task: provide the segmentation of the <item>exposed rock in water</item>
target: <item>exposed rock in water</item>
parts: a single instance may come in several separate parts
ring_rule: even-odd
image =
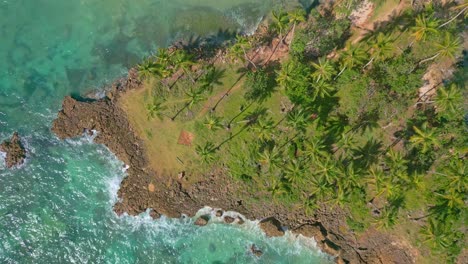
[[[245,223],[245,221],[242,217],[238,216],[237,219],[237,224],[241,225]]]
[[[196,220],[194,224],[198,226],[203,226],[207,225],[209,220],[210,220],[210,216],[208,215],[203,215],[201,216]]]
[[[221,210],[217,210],[216,213],[216,217],[221,217],[222,216],[224,212]]]
[[[151,212],[150,210],[149,215],[154,219],[159,219],[161,216],[161,214],[156,211],[157,210],[151,209]]]
[[[263,255],[263,251],[258,248],[255,244],[252,244],[250,248],[250,249],[252,253],[253,254],[258,257],[262,256]]]
[[[228,224],[230,224],[234,222],[235,220],[235,218],[229,216],[225,216],[224,218],[224,222]]]
[[[260,224],[261,229],[265,232],[267,236],[272,237],[274,237],[283,236],[285,232],[283,231],[282,226],[280,221],[273,217],[269,217],[261,221]]]
[[[10,140],[5,140],[0,146],[0,151],[5,152],[6,154],[5,160],[6,166],[7,168],[11,168],[23,164],[26,157],[26,151],[22,144],[19,136],[17,132],[15,132],[11,138]]]

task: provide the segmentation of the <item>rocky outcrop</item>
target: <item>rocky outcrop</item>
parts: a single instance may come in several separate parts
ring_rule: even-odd
[[[203,215],[199,217],[199,218],[193,223],[198,226],[203,226],[207,225],[210,219],[210,216],[208,215]]]
[[[148,165],[143,142],[136,136],[124,112],[119,108],[117,103],[122,92],[128,89],[134,89],[139,87],[131,70],[129,80],[119,80],[107,94],[105,98],[96,100],[76,99],[69,97],[64,98],[62,109],[53,123],[52,131],[61,139],[80,136],[87,131],[96,130],[95,142],[106,145],[117,157],[129,166],[127,171],[128,175],[122,182],[118,192],[119,200],[113,208],[118,215],[125,213],[137,215],[152,207],[151,215],[156,218],[162,215],[178,218],[183,214],[193,217],[204,206],[238,212],[248,219],[265,219],[259,224],[268,236],[280,236],[284,234],[283,226],[297,233],[315,237],[320,247],[330,254],[339,256],[344,262],[357,263],[377,263],[382,255],[385,260],[395,260],[399,263],[413,263],[408,245],[398,244],[398,239],[374,230],[375,235],[359,238],[349,229],[346,223],[347,212],[338,208],[330,208],[322,204],[314,215],[309,216],[300,210],[291,210],[290,207],[275,203],[268,199],[260,199],[259,194],[251,193],[243,184],[232,179],[223,168],[213,171],[200,182],[185,187],[183,181],[155,173]],[[235,222],[236,218],[224,215],[224,222],[229,223]],[[210,219],[198,218],[200,226],[206,224]],[[391,249],[392,254],[387,256]]]
[[[0,145],[0,151],[5,152],[6,154],[5,159],[5,163],[7,168],[11,168],[15,166],[18,166],[23,164],[26,157],[26,151],[21,142],[21,140],[18,133],[16,131],[11,138],[12,139],[6,140]]]

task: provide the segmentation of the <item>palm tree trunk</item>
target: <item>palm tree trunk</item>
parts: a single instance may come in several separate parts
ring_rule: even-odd
[[[213,149],[215,150],[219,150],[221,146],[222,146],[233,139],[234,138],[243,132],[248,126],[249,125],[245,125],[242,129],[240,129],[237,133],[232,135],[228,138],[226,139]]]
[[[255,63],[249,58],[244,48],[242,46],[242,48],[244,55],[245,58],[249,63],[253,65],[256,70],[257,68],[257,67]]]
[[[438,27],[439,28],[441,28],[450,23],[463,13],[465,12],[468,7],[463,8],[458,14],[457,14],[452,18]]]
[[[418,66],[428,61],[436,59],[440,54],[440,52],[431,57],[423,60],[418,63]]]
[[[221,102],[232,90],[246,74],[248,72],[244,72],[236,81],[226,92],[216,103],[211,110],[212,112],[216,111],[216,109]]]
[[[337,75],[334,79],[335,80],[345,71],[347,67],[346,66],[344,67],[343,68]]]
[[[293,42],[295,33],[296,23],[294,23],[292,29],[292,33],[291,33],[292,35],[291,40],[288,47],[289,47],[289,51],[290,50]]]
[[[250,108],[250,106],[254,103],[253,101],[241,111],[228,122],[227,127],[229,130],[231,127],[231,126],[235,119],[236,119],[243,114],[246,110]]]
[[[367,67],[374,61],[375,57],[372,57],[370,61],[365,65],[364,65],[363,69],[365,69]]]
[[[176,121],[175,120],[179,114],[183,112],[189,105],[189,103],[186,103],[183,108],[182,108],[172,117],[171,118],[172,121]]]

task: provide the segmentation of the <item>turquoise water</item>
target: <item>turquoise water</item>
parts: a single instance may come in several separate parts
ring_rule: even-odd
[[[0,161],[0,263],[328,263],[329,261],[314,248],[313,241],[286,236],[281,238],[267,239],[253,222],[239,227],[213,223],[203,228],[193,226],[193,219],[166,219],[152,220],[146,213],[136,217],[117,217],[112,210],[119,184],[125,174],[121,163],[103,146],[93,144],[91,138],[84,137],[60,142],[50,131],[51,123],[60,107],[63,96],[73,93],[82,94],[96,89],[125,73],[127,69],[157,47],[167,45],[177,38],[191,34],[207,35],[221,29],[251,31],[261,17],[272,8],[272,0],[51,0],[5,0],[0,3],[0,129],[0,141],[10,136],[15,131],[19,131],[29,152],[26,164],[14,170],[6,170],[4,163]],[[253,242],[266,253],[260,258],[253,257],[247,250]]]

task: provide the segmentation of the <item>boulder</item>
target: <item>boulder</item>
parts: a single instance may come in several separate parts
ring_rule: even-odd
[[[229,216],[225,216],[224,218],[224,222],[230,224],[234,222],[235,220],[235,218]]]
[[[210,216],[208,215],[203,215],[201,216],[196,220],[194,224],[198,226],[203,226],[207,225],[209,220],[210,220]]]
[[[241,217],[238,216],[237,219],[237,224],[241,225],[245,223],[245,220]]]
[[[222,216],[224,212],[221,210],[217,210],[216,213],[216,217],[221,217]]]
[[[6,154],[5,161],[7,168],[11,168],[23,164],[26,157],[26,151],[23,146],[21,142],[20,138],[17,132],[15,132],[11,138],[10,140],[5,140],[0,146],[0,151],[5,152]]]
[[[282,228],[280,221],[273,217],[270,217],[260,221],[260,228],[265,232],[267,236],[272,237],[274,237],[283,236],[285,233]]]

